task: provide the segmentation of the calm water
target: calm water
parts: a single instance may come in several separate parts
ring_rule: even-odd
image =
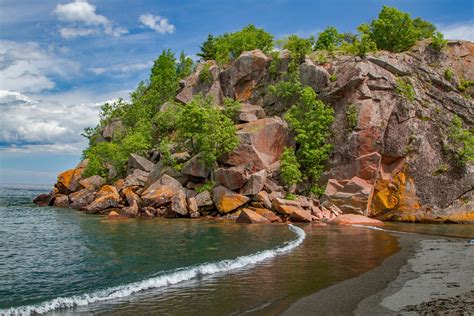
[[[48,189],[43,187],[3,187],[0,192],[0,313],[38,311],[53,314],[139,314],[156,313],[167,315],[213,315],[276,314],[297,299],[342,280],[356,276],[380,264],[383,259],[398,250],[396,239],[382,231],[353,227],[320,227],[310,224],[294,226],[282,225],[249,225],[218,221],[192,220],[138,220],[108,221],[104,217],[88,215],[69,209],[35,207],[31,202],[32,198]]]

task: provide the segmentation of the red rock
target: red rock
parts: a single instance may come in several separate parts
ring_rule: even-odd
[[[211,97],[218,103],[222,103],[223,95],[221,88],[221,84],[219,80],[218,81],[219,67],[215,61],[209,60],[210,61],[201,62],[196,66],[196,70],[189,76],[184,80],[184,85],[183,89],[179,92],[175,99],[177,101],[185,104],[189,102],[193,99],[195,95],[200,94]],[[209,65],[209,70],[212,76],[212,83],[210,84],[201,82],[199,76],[205,64]]]
[[[236,209],[251,200],[247,197],[234,192],[222,186],[219,186],[213,189],[213,200],[220,214],[224,214]]]
[[[66,194],[77,191],[80,187],[79,182],[81,179],[82,174],[84,170],[84,168],[78,168],[74,169],[71,169],[63,172],[58,175],[57,182],[55,186],[59,191],[59,193]]]
[[[52,193],[47,193],[49,194],[41,194],[34,198],[33,202],[34,203],[39,206],[48,206],[50,203],[52,199]]]
[[[231,153],[223,156],[221,160],[223,163],[236,166],[239,165],[244,165],[250,170],[254,172],[270,167],[274,162],[278,161],[284,149],[289,144],[288,126],[280,117],[273,117],[259,120],[236,126],[238,130],[237,135],[240,140],[240,145]]]
[[[96,175],[95,175],[79,181],[80,186],[84,189],[87,188],[97,189],[101,187],[101,186],[105,184],[105,180],[103,177]]]
[[[58,207],[69,207],[69,200],[67,195],[61,194],[59,194],[54,197],[54,199],[53,206]]]
[[[183,216],[188,215],[188,208],[186,200],[186,195],[184,191],[183,190],[179,190],[171,199],[171,201],[170,210],[178,214],[183,215]]]
[[[96,192],[95,191],[96,188],[92,185],[88,187],[76,192],[69,194],[69,199],[71,202],[70,207],[77,209],[81,209],[84,208],[94,201]]]
[[[229,168],[219,168],[216,170],[214,175],[216,183],[224,186],[231,190],[235,190],[241,188],[249,180],[249,176],[248,172],[243,165],[236,166]]]
[[[102,211],[108,208],[117,207],[121,199],[119,194],[117,190],[114,186],[109,185],[105,185],[96,193],[94,201],[85,208],[87,213],[97,213]]]
[[[251,175],[250,174],[250,178],[240,191],[241,194],[246,195],[255,195],[259,193],[263,188],[266,181],[267,175],[266,171],[265,170],[261,170],[261,171],[255,173]]]
[[[198,205],[197,201],[195,197],[191,197],[190,199],[188,196],[187,201],[187,203],[190,215],[191,214],[197,212],[198,212]]]
[[[189,175],[195,177],[206,178],[208,177],[210,172],[210,168],[201,160],[200,155],[196,155],[185,163],[183,164],[182,173],[186,175]]]
[[[296,209],[291,212],[290,217],[289,217],[291,221],[296,222],[311,222],[312,220],[311,216],[311,212],[300,209]]]
[[[242,209],[239,216],[236,221],[236,222],[241,223],[247,223],[251,224],[260,223],[270,223],[270,221],[264,217],[258,214],[258,213],[247,208],[243,208],[245,209]]]
[[[361,225],[369,225],[373,226],[375,225],[379,226],[384,224],[380,221],[375,219],[368,218],[368,217],[356,214],[345,214],[338,216],[329,222],[332,224],[343,225],[352,225],[356,224]]]
[[[280,217],[279,217],[274,213],[270,210],[265,208],[260,208],[250,207],[249,209],[255,212],[269,220],[271,222],[280,222],[282,221]]]
[[[131,153],[128,159],[128,164],[127,168],[129,172],[130,172],[136,169],[142,170],[147,172],[151,172],[153,169],[154,165],[152,162],[145,158],[141,156]]]
[[[373,152],[359,157],[352,162],[348,164],[342,165],[332,169],[330,172],[330,177],[339,180],[344,180],[351,179],[355,177],[365,180],[369,183],[373,184],[375,182],[381,162],[381,156],[378,152]]]
[[[336,180],[330,180],[325,192],[325,194],[330,202],[331,202],[336,206],[344,213],[355,213],[367,215],[374,187],[373,185],[358,177],[354,177],[349,181],[343,181],[346,183],[336,185]]]
[[[292,212],[299,210],[303,210],[298,202],[290,200],[280,199],[282,198],[277,198],[272,201],[272,205],[275,210],[279,213],[283,215],[291,215]]]
[[[202,207],[209,206],[213,205],[214,203],[212,199],[209,191],[205,191],[198,193],[195,197],[198,207]]]
[[[269,197],[267,192],[265,191],[260,191],[257,195],[257,201],[259,201],[265,208],[270,209],[272,208],[272,203]]]

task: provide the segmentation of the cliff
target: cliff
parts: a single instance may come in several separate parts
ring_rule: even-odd
[[[287,72],[291,57],[287,50],[280,51],[277,59],[258,50],[244,52],[229,64],[222,66],[213,61],[204,61],[197,65],[193,73],[181,82],[176,101],[185,106],[198,94],[210,96],[221,106],[225,97],[240,101],[242,105],[237,114],[237,133],[240,143],[233,151],[219,158],[217,163],[210,167],[188,152],[171,152],[181,168],[167,165],[158,149],[150,151],[148,156],[130,155],[125,178],[107,184],[104,178],[95,176],[83,179],[82,174],[87,164],[86,159],[73,169],[60,174],[53,192],[35,199],[40,204],[81,209],[89,213],[107,214],[111,217],[198,217],[207,215],[237,219],[241,222],[258,222],[331,220],[343,213],[352,213],[388,220],[423,222],[474,222],[474,165],[459,163],[451,136],[454,118],[461,119],[461,127],[472,132],[474,117],[473,101],[474,89],[464,83],[474,81],[474,43],[451,40],[444,51],[436,53],[426,41],[421,41],[409,51],[400,53],[382,51],[361,57],[338,54],[322,60],[314,54],[305,57],[298,66],[300,83],[311,87],[322,101],[335,111],[329,141],[334,147],[318,184],[326,189],[320,197],[309,193],[304,181],[295,188],[285,187],[280,178],[280,159],[285,147],[295,147],[294,134],[284,119],[289,105],[270,92],[270,86],[279,80],[279,74]],[[110,141],[121,128],[121,121],[114,120],[100,130],[102,141]],[[205,82],[199,78],[202,70],[209,71],[211,78]]]

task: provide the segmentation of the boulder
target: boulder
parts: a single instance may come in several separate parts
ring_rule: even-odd
[[[249,180],[249,176],[248,172],[243,165],[238,165],[240,166],[236,166],[229,168],[218,168],[214,174],[215,180],[218,185],[222,185],[226,187],[231,190],[235,190],[240,188]]]
[[[75,169],[71,169],[63,172],[59,174],[57,178],[57,182],[54,186],[58,189],[59,193],[66,194],[77,191],[80,187],[79,182],[81,178],[84,168],[77,168]]]
[[[298,210],[303,210],[300,204],[296,201],[288,200],[280,198],[276,198],[272,200],[272,205],[273,207],[279,214],[284,215],[290,215],[293,211]]]
[[[76,192],[69,194],[69,199],[71,202],[70,207],[72,208],[79,209],[83,209],[94,201],[96,192],[96,187],[92,186],[88,187]]]
[[[265,208],[270,209],[272,208],[272,203],[269,197],[267,192],[265,191],[260,191],[257,195],[256,200],[261,203]]]
[[[117,137],[120,134],[124,132],[124,127],[121,120],[118,118],[114,118],[103,128],[102,133],[102,137],[107,141],[111,141]]]
[[[146,171],[144,171],[140,169],[135,169],[132,173],[127,176],[124,181],[124,187],[135,186],[145,186],[148,182],[149,175],[150,173]]]
[[[202,161],[200,155],[198,154],[183,164],[182,172],[183,174],[195,177],[206,178],[208,177],[210,172],[210,168]]]
[[[308,86],[312,87],[314,91],[318,93],[328,86],[330,74],[328,72],[323,66],[315,65],[311,59],[306,58],[304,62],[300,65],[299,70],[300,78],[301,82],[304,86]]]
[[[378,152],[373,152],[366,155],[361,156],[357,158],[351,163],[341,165],[332,169],[330,173],[329,177],[337,180],[341,180],[352,179],[353,177],[357,177],[366,181],[373,184],[376,180],[381,163],[381,156]]]
[[[171,155],[171,159],[177,163],[181,163],[185,162],[191,158],[190,153],[185,151],[186,152],[181,152],[175,153]]]
[[[253,90],[264,77],[267,72],[267,68],[271,59],[258,49],[251,51],[245,51],[233,62],[225,70],[220,73],[220,82],[224,95],[240,101],[245,101],[251,98]]]
[[[244,124],[237,125],[237,135],[240,140],[239,146],[229,154],[225,155],[221,158],[221,162],[232,166],[243,165],[253,172],[268,168],[279,159],[284,149],[289,143],[289,137],[287,124],[280,117],[272,117],[258,120]]]
[[[188,208],[186,200],[186,195],[183,189],[176,192],[176,193],[171,199],[171,201],[170,210],[178,214],[183,215],[183,216],[188,215]]]
[[[365,216],[356,214],[343,214],[341,215],[336,217],[330,221],[331,224],[344,225],[355,225],[353,224],[361,225],[365,225],[378,226],[383,225],[383,222],[382,222],[378,220],[369,218]]]
[[[264,109],[260,106],[258,105],[254,105],[247,103],[243,103],[237,113],[237,116],[240,122],[249,122],[265,118],[266,116]]]
[[[300,209],[296,209],[291,212],[290,217],[289,217],[291,221],[296,222],[310,222],[312,221],[311,212],[309,211],[304,210]]]
[[[34,203],[39,206],[46,206],[50,205],[50,203],[53,197],[51,192],[47,194],[41,194],[35,197],[33,201],[33,203]]]
[[[262,170],[252,174],[247,182],[242,188],[240,191],[241,194],[246,195],[255,195],[259,193],[263,188],[267,178],[267,174],[265,170]]]
[[[255,224],[256,223],[270,223],[270,221],[266,218],[260,215],[256,212],[247,208],[245,208],[241,210],[240,214],[237,219],[236,222],[241,223]]]
[[[192,214],[196,212],[198,212],[199,207],[197,201],[195,197],[187,197],[186,200],[188,207],[189,213]]]
[[[102,211],[108,208],[118,207],[119,203],[121,199],[119,194],[117,190],[114,186],[109,185],[105,185],[96,193],[94,201],[85,208],[86,212],[94,214]]]
[[[195,197],[198,207],[201,207],[210,206],[214,204],[213,200],[212,200],[210,192],[206,190],[197,194]]]
[[[169,205],[173,196],[184,189],[178,181],[167,175],[163,175],[161,178],[156,181],[149,187],[143,193],[141,197],[143,201],[145,206],[158,207],[165,205]]]
[[[67,195],[61,194],[57,194],[54,198],[53,206],[56,207],[69,207],[69,200]]]
[[[184,80],[182,89],[176,96],[175,100],[181,103],[185,104],[189,102],[193,99],[195,95],[202,94],[213,98],[216,103],[221,103],[223,96],[221,88],[221,83],[218,79],[219,71],[219,67],[215,61],[210,60],[201,62],[197,65],[195,71],[189,76]],[[205,65],[207,64],[212,77],[212,82],[202,82],[199,77],[201,72]]]
[[[105,184],[105,179],[102,177],[98,175],[96,175],[80,180],[79,183],[80,185],[83,189],[88,188],[97,189],[101,187],[101,186]]]
[[[124,196],[127,203],[130,206],[137,204],[137,206],[141,206],[143,203],[142,199],[139,196],[139,195],[134,192],[130,187],[126,187],[121,191]]]
[[[156,164],[155,165],[153,169],[150,173],[148,177],[148,181],[146,181],[150,184],[154,182],[164,175],[166,174],[167,175],[175,179],[182,184],[184,184],[189,181],[189,176],[185,175],[182,173],[176,170],[174,167],[166,165],[163,161],[161,161]]]
[[[141,156],[131,153],[128,159],[128,163],[127,167],[128,173],[132,172],[133,170],[138,169],[148,172],[152,172],[154,165],[152,162],[145,158]]]
[[[325,195],[329,201],[335,205],[344,213],[354,213],[363,215],[367,215],[373,191],[374,186],[366,181],[358,177],[354,177],[348,181],[338,181],[333,179],[329,180],[328,184],[325,191]]]
[[[213,189],[213,200],[220,214],[224,214],[234,210],[246,203],[250,200],[248,197],[241,195],[230,190],[222,186],[218,186]]]
[[[123,216],[119,214],[116,210],[112,210],[112,212],[111,210],[107,216],[107,219],[112,220],[121,219],[125,218]]]
[[[275,213],[268,209],[264,208],[260,208],[250,207],[249,209],[256,212],[257,213],[265,218],[271,222],[280,222],[282,221],[280,217],[278,217]]]

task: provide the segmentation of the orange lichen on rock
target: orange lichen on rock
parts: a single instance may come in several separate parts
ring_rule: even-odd
[[[68,194],[75,191],[79,188],[79,181],[81,180],[81,176],[83,172],[84,168],[76,168],[74,169],[70,169],[59,174],[57,178],[56,188],[57,187],[59,191],[59,192],[64,194]]]

